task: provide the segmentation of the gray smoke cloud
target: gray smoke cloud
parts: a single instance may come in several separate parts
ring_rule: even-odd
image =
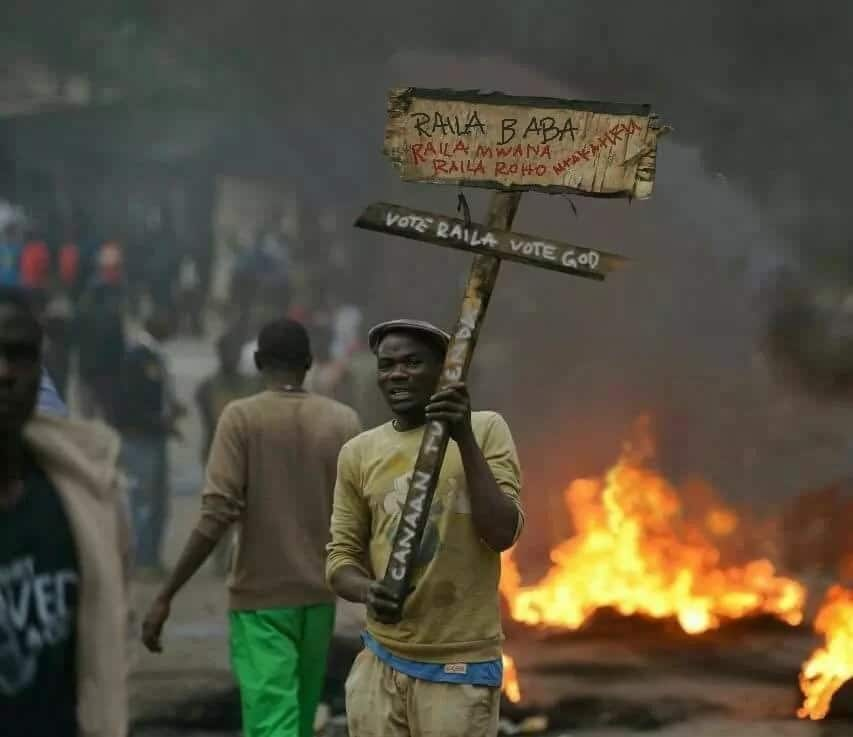
[[[515,266],[505,266],[475,364],[478,403],[499,408],[510,418],[519,440],[530,488],[542,499],[532,517],[548,529],[563,486],[578,475],[598,473],[614,458],[632,419],[646,409],[659,415],[665,464],[671,474],[702,473],[732,498],[776,504],[781,497],[848,472],[846,433],[851,414],[836,404],[853,396],[853,356],[845,298],[853,277],[850,243],[853,215],[847,203],[851,158],[853,2],[830,0],[810,5],[790,0],[762,3],[716,0],[589,3],[578,0],[345,2],[211,0],[160,5],[157,15],[122,25],[125,42],[112,45],[133,62],[133,38],[145,51],[167,49],[169,64],[136,66],[135,84],[145,89],[187,79],[223,107],[264,123],[266,148],[248,136],[232,144],[231,153],[250,165],[274,161],[315,206],[331,203],[352,221],[367,202],[383,199],[452,214],[457,191],[449,188],[400,184],[381,157],[386,92],[390,86],[444,86],[649,103],[676,131],[661,142],[656,190],[652,200],[629,204],[576,198],[577,218],[565,199],[525,195],[516,228],[631,256],[631,267],[601,285]],[[453,319],[468,263],[466,257],[417,244],[352,232],[352,249],[370,262],[372,276],[360,294],[380,316],[404,313],[448,324]],[[89,36],[75,33],[74,2],[64,10],[76,52]],[[483,192],[468,193],[475,218],[486,209]],[[118,55],[104,77],[117,84]]]
[[[853,307],[848,289],[820,284],[811,287],[802,280],[783,273],[768,291],[774,309],[769,313],[766,336],[767,349],[777,363],[778,372],[783,378],[800,386],[823,400],[849,402],[853,397]]]
[[[523,2],[380,2],[367,5],[251,2],[245,8],[220,0],[211,14],[209,4],[168,19],[164,27],[176,38],[191,39],[238,79],[240,88],[272,114],[288,115],[293,108],[313,110],[318,126],[351,125],[351,132],[335,129],[339,141],[379,147],[385,87],[410,82],[459,86],[465,77],[487,88],[521,92],[517,68],[521,65],[547,81],[542,87],[574,90],[585,96],[650,102],[676,129],[675,140],[695,148],[709,175],[720,175],[753,201],[775,243],[775,252],[764,264],[750,264],[763,287],[777,279],[783,263],[786,283],[795,277],[806,302],[828,284],[847,286],[853,273],[849,236],[853,221],[845,199],[853,157],[847,141],[853,106],[849,92],[853,78],[853,56],[850,52],[853,6],[844,0],[829,0],[812,7],[790,0],[769,4],[720,0],[589,3],[542,0]],[[825,396],[828,386],[824,374],[839,374],[833,386],[846,395],[844,351],[806,349],[795,326],[783,329],[790,311],[790,289],[773,287],[756,303],[773,356],[787,376],[797,376],[800,386]],[[392,60],[413,51],[434,57],[408,67],[408,76],[394,76]],[[381,188],[388,180],[372,172],[368,181],[352,182],[345,198],[354,200],[355,192]],[[441,56],[455,55],[457,73],[437,73]],[[828,330],[809,333],[810,344],[832,334]],[[739,244],[744,253],[756,250],[752,241]],[[833,319],[827,306],[814,313]],[[477,59],[489,60],[473,74]],[[714,201],[703,205],[712,213]]]

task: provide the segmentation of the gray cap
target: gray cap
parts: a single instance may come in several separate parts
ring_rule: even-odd
[[[434,325],[424,321],[404,319],[397,319],[380,323],[371,328],[368,333],[368,344],[371,351],[376,354],[381,341],[389,332],[398,331],[405,331],[419,333],[442,346],[443,351],[447,350],[451,338],[450,334]]]

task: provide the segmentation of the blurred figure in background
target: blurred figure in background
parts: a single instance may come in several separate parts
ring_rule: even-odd
[[[202,285],[196,258],[190,254],[185,254],[181,262],[177,282],[176,305],[178,312],[178,331],[181,334],[200,338],[204,332],[203,308],[204,310]]]
[[[65,290],[60,289],[50,296],[44,311],[43,322],[46,340],[44,362],[54,381],[59,394],[63,397],[67,397],[71,362],[72,338],[72,326],[74,315],[73,303]]]
[[[180,266],[179,256],[181,252],[179,240],[170,208],[166,203],[153,208],[149,213],[142,241],[145,255],[140,276],[143,283],[142,289],[157,307],[166,311],[170,314],[175,314],[176,310],[175,302]]]
[[[245,328],[247,336],[256,334],[255,307],[264,277],[271,267],[270,261],[262,249],[260,235],[256,233],[243,232],[238,236],[237,252],[232,270],[229,288],[231,305],[235,312],[236,321]]]
[[[84,292],[94,283],[98,281],[98,259],[99,249],[102,242],[98,234],[98,228],[91,213],[84,208],[75,208],[71,217],[59,255],[59,271],[63,284],[71,285],[69,293],[76,306]]]
[[[126,345],[123,304],[123,291],[120,286],[95,280],[81,296],[76,327],[76,342],[78,346],[78,367],[80,410],[85,418],[100,417],[111,424],[114,420],[114,408]]]
[[[365,428],[370,429],[388,421],[388,410],[376,383],[376,358],[363,339],[363,332],[364,315],[362,309],[349,302],[344,302],[332,312],[332,338],[329,352],[335,364],[340,367],[335,384],[335,398],[353,407],[359,415]]]
[[[58,283],[60,287],[71,299],[76,299],[81,281],[81,253],[79,244],[72,231],[59,248],[57,261],[58,265]]]
[[[122,245],[116,240],[106,240],[100,247],[97,255],[96,268],[97,279],[100,283],[118,287],[124,284],[125,278],[124,251]]]
[[[51,256],[40,227],[33,222],[28,228],[20,260],[20,282],[22,286],[29,290],[42,304],[46,298],[51,276]]]
[[[66,417],[69,415],[67,406],[62,398],[59,394],[55,385],[46,369],[42,366],[38,398],[38,412],[61,417]]]
[[[17,213],[12,209],[2,225],[2,232],[0,232],[0,286],[18,286],[20,282],[20,262],[23,245],[21,241],[21,224],[18,219]]]
[[[230,402],[250,396],[262,390],[263,382],[258,374],[246,375],[240,371],[241,350],[243,345],[240,334],[236,331],[232,330],[222,335],[217,342],[218,370],[203,380],[196,390],[195,399],[202,420],[203,438],[201,459],[202,465],[206,466],[218,421],[223,411]],[[231,538],[223,537],[214,553],[214,566],[218,575],[226,575],[229,566],[231,545]]]
[[[260,244],[262,272],[258,297],[259,305],[265,310],[259,316],[259,323],[264,324],[288,313],[291,302],[290,279],[289,272],[292,261],[289,237],[280,229],[276,223],[272,223],[262,235]]]
[[[344,360],[333,360],[331,353],[332,339],[332,333],[327,326],[322,325],[311,328],[314,360],[311,368],[306,377],[305,385],[307,390],[328,397],[337,399],[338,389],[342,377],[346,370],[346,364]]]
[[[42,331],[26,294],[19,289],[0,286],[0,548],[0,720],[3,737],[123,737],[128,731],[126,634],[127,630],[126,583],[129,538],[117,466],[119,439],[105,428],[72,422],[36,407],[40,386],[45,378],[41,362]]]
[[[359,342],[363,319],[363,314],[361,309],[353,304],[345,301],[332,308],[331,317],[332,338],[330,348],[332,359],[345,359],[350,355],[353,349]]]
[[[169,483],[167,442],[170,436],[181,437],[176,423],[187,412],[175,397],[174,384],[163,345],[173,334],[173,323],[170,316],[161,309],[156,309],[129,347],[121,366],[119,391],[115,409],[115,424],[122,437],[122,462],[129,480],[131,509],[136,542],[136,561],[141,573],[154,576],[162,574],[161,549],[164,531],[168,522]]]
[[[376,357],[364,341],[359,341],[351,347],[345,371],[340,380],[337,395],[340,400],[354,408],[361,419],[365,430],[374,428],[388,421],[389,415],[387,406],[378,387],[376,377]]]

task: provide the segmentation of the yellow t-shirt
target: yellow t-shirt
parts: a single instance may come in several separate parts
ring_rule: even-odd
[[[367,627],[370,634],[394,655],[423,662],[478,662],[500,658],[502,639],[498,587],[501,556],[486,545],[474,530],[461,455],[455,442],[449,443],[412,579],[414,589],[406,601],[401,622],[390,626],[368,618]],[[377,580],[384,575],[424,428],[398,433],[390,422],[355,437],[342,448],[339,458],[326,571],[327,580],[342,566],[353,565]],[[507,423],[495,412],[474,412],[471,419],[475,437],[500,488],[519,507],[519,532],[522,525],[520,494],[520,471],[517,453]]]

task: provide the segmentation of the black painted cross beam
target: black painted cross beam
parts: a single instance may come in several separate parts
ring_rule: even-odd
[[[495,190],[486,222],[481,225],[385,203],[370,205],[355,226],[475,253],[458,319],[453,331],[437,389],[465,380],[502,261],[508,259],[599,281],[625,260],[618,255],[512,232],[511,227],[523,190],[591,196],[647,198],[654,186],[658,137],[666,131],[647,106],[523,97],[455,91],[406,88],[390,92],[384,150],[404,180],[483,187]],[[448,424],[435,421],[427,423],[383,581],[401,603],[409,593],[414,561],[423,535],[449,439]]]
[[[606,252],[464,221],[459,219],[387,203],[380,202],[369,205],[356,222],[356,227],[400,236],[436,245],[517,262],[597,280],[603,280],[607,274],[625,263],[624,257]]]

